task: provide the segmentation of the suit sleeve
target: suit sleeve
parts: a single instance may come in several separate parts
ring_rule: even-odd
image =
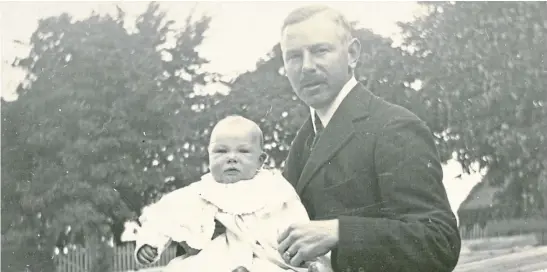
[[[427,126],[420,120],[410,118],[393,121],[384,127],[377,137],[374,153],[374,161],[378,182],[378,186],[385,216],[381,218],[371,218],[348,216],[339,216],[339,243],[333,261],[338,271],[372,271],[381,267],[383,271],[452,271],[458,261],[461,242],[456,220],[449,203],[442,181],[442,169],[433,138]]]

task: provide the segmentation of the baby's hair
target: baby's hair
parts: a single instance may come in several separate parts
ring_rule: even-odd
[[[248,122],[246,123],[252,124],[253,130],[258,134],[257,136],[259,139],[260,148],[263,149],[264,147],[264,139],[263,132],[256,122],[253,121],[240,115],[233,114],[227,116],[223,118],[217,122],[217,125],[224,122],[233,122],[234,124],[234,129],[237,123]]]

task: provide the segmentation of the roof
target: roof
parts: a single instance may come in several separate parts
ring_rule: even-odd
[[[489,171],[483,178],[481,182],[480,182],[474,186],[465,200],[463,201],[458,210],[474,210],[487,208],[492,207],[495,203],[495,199],[496,195],[499,191],[503,190],[504,185],[500,185],[496,186],[492,185],[492,179],[496,178],[495,173]]]
[[[494,203],[496,193],[502,188],[489,186],[486,182],[480,182],[473,188],[468,196],[465,200],[460,206],[460,210],[470,210],[486,208],[491,207]]]

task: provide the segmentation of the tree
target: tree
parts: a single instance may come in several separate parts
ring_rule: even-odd
[[[186,27],[180,30],[173,30],[156,3],[152,3],[136,22],[136,33],[129,33],[124,27],[125,13],[119,9],[116,17],[93,15],[81,21],[75,21],[67,14],[41,20],[31,39],[31,50],[29,56],[16,61],[16,65],[28,71],[27,81],[31,84],[19,86],[17,101],[2,104],[2,141],[7,148],[2,150],[3,205],[2,246],[10,250],[2,250],[2,271],[20,271],[27,267],[32,271],[53,271],[52,252],[61,235],[61,246],[67,243],[81,243],[100,252],[104,246],[103,239],[119,238],[125,221],[135,217],[142,207],[157,198],[163,192],[203,172],[202,161],[187,160],[186,144],[194,139],[198,112],[194,105],[208,103],[208,97],[194,96],[194,86],[206,84],[207,75],[198,68],[207,61],[198,55],[195,49],[201,42],[211,18],[188,18]],[[167,35],[171,30],[176,32],[175,46],[166,45]],[[103,269],[98,262],[94,269]]]
[[[475,163],[489,171],[494,183],[504,188],[500,201],[515,203],[514,209],[505,216],[520,216],[541,210],[544,206],[545,192],[538,191],[541,171],[545,171],[545,140],[547,136],[546,114],[547,76],[545,67],[547,27],[547,5],[543,2],[516,2],[506,3],[478,2],[471,3],[453,2],[422,3],[430,10],[430,14],[411,23],[401,24],[405,38],[404,49],[410,53],[409,62],[416,67],[424,86],[419,92],[430,114],[436,117],[429,120],[437,138],[441,150],[445,153],[453,153],[466,171]]]

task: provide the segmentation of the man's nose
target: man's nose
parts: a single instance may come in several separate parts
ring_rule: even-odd
[[[302,71],[305,72],[313,72],[316,70],[316,66],[315,61],[311,53],[306,51],[305,51],[302,58]]]

